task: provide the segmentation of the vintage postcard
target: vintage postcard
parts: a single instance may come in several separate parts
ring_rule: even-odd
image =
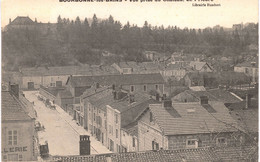
[[[258,77],[259,37],[258,0],[231,0],[1,0],[1,7],[1,114],[1,161],[105,162],[173,162],[258,161]]]

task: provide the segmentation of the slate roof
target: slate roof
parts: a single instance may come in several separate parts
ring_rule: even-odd
[[[247,146],[242,147],[224,147],[216,148],[212,147],[188,149],[168,150],[151,151],[135,152],[120,153],[102,154],[95,155],[79,156],[78,155],[72,156],[56,156],[52,157],[52,161],[65,161],[70,162],[70,161],[103,162],[160,162],[217,162],[222,161],[220,162],[243,161],[257,161],[258,155],[258,151],[257,147]]]
[[[21,121],[19,120],[25,121],[32,120],[32,119],[24,110],[22,106],[23,106],[19,101],[19,100],[12,96],[9,92],[5,91],[6,92],[2,91],[2,100],[1,105],[2,117],[2,121]]]
[[[27,16],[28,17],[22,16],[18,16],[9,24],[12,25],[34,25],[35,23]]]
[[[113,85],[111,84],[120,85],[130,85],[149,84],[163,84],[164,82],[163,78],[162,78],[161,74],[125,74],[123,75],[112,75],[92,76],[73,76],[69,78],[67,83],[70,83],[74,87],[78,87],[91,86],[95,83],[97,82],[102,85]]]
[[[238,129],[234,128],[223,123],[224,122],[231,124],[235,127],[238,128],[238,126],[234,119],[230,115],[228,110],[223,103],[213,101],[208,104],[217,112],[210,113],[198,103],[174,103],[173,108],[178,112],[181,117],[175,117],[170,114],[165,108],[163,108],[161,104],[154,104],[149,106],[150,109],[154,116],[155,120],[158,124],[165,135],[193,134],[205,133],[220,132],[231,132]]]

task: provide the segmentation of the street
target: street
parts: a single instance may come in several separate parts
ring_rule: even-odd
[[[48,141],[50,155],[79,155],[79,135],[91,135],[82,127],[77,125],[75,121],[65,112],[60,107],[56,105],[56,110],[45,107],[45,104],[37,99],[37,95],[39,95],[38,91],[24,91],[25,96],[30,102],[34,102],[34,107],[37,113],[37,117],[36,121],[39,121],[45,128],[45,130],[39,131],[38,134],[39,139],[39,143],[43,143],[46,141]],[[93,137],[90,137],[91,145],[91,154],[98,154],[111,153],[109,150]]]

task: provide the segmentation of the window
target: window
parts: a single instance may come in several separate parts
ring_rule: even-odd
[[[217,144],[222,145],[222,144],[226,144],[226,138],[222,137],[218,138],[217,137],[217,142],[216,140]]]
[[[134,86],[132,84],[131,87],[130,91],[133,92],[134,92]]]
[[[52,87],[55,87],[55,83],[50,83],[51,88]]]
[[[116,138],[118,138],[118,129],[116,129]]]
[[[94,112],[94,122],[95,120],[95,116],[96,116]]]
[[[22,161],[23,156],[20,154],[19,157],[19,161]]]
[[[159,86],[157,85],[155,85],[156,90],[158,90]]]
[[[116,125],[118,122],[118,114],[115,114]]]
[[[159,150],[159,143],[158,143],[154,141],[152,141],[152,150]]]
[[[133,136],[132,141],[132,146],[135,147],[135,138]]]
[[[17,130],[10,130],[12,131],[8,131],[8,145],[17,145]]]
[[[151,111],[150,114],[150,122],[153,122],[153,116]]]
[[[144,92],[148,91],[147,90],[147,86],[145,84],[144,86]]]
[[[196,139],[188,139],[186,142],[186,146],[190,148],[197,148],[198,146],[198,140]]]

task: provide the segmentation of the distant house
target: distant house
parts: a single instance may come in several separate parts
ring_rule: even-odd
[[[190,64],[190,65],[193,69],[194,70],[201,72],[213,72],[214,71],[212,66],[211,66],[206,62],[195,61],[191,61]]]
[[[2,123],[1,121],[2,129],[2,161],[37,161],[36,139],[35,124],[35,119],[26,112],[26,106],[19,98],[19,91],[13,91],[7,87],[3,88],[2,85],[2,91],[1,95],[2,99],[1,101]]]
[[[185,76],[187,72],[186,68],[184,67],[180,64],[169,64],[165,69],[161,71],[161,74],[166,77],[174,77],[178,80],[179,80]]]
[[[258,82],[258,63],[256,62],[244,62],[240,64],[238,64],[234,67],[234,71],[237,72],[246,74],[246,75],[251,77],[252,82]]]
[[[235,121],[230,115],[228,110],[223,103],[219,102],[209,101],[205,98],[199,103],[173,103],[170,101],[165,101],[161,104],[151,104],[148,110],[143,114],[138,123],[139,151],[152,150],[167,149],[165,150],[196,148],[212,146],[232,146],[238,144],[235,138],[232,138],[232,133],[239,130],[234,128],[237,125]],[[233,124],[233,127],[225,123]]]
[[[85,65],[83,66],[69,66],[51,67],[47,67],[47,66],[43,67],[23,68],[20,69],[21,77],[21,88],[24,89],[39,89],[41,85],[47,87],[59,87],[64,86],[67,80],[70,75],[88,76],[97,75],[102,75],[107,74],[105,75],[114,74],[118,74],[118,72],[113,68],[109,66],[101,66],[97,67]]]
[[[176,102],[200,102],[201,96],[208,96],[206,97],[210,100],[208,101],[218,101],[224,103],[225,105],[229,105],[233,103],[241,102],[242,99],[237,96],[236,96],[229,92],[224,90],[218,89],[214,89],[210,90],[200,91],[187,90],[183,92],[180,93],[172,98],[173,101]]]
[[[131,61],[129,62],[121,62],[112,64],[111,66],[115,68],[121,74],[147,74],[156,73],[160,73],[161,68],[162,70],[162,65],[160,63],[148,62],[137,62]]]
[[[200,73],[196,73],[197,72],[193,73],[187,73],[184,77],[184,81],[186,86],[190,87],[195,86],[204,86],[204,79],[202,74]]]
[[[79,103],[80,99],[80,97],[87,88],[88,90],[92,86],[97,83],[100,85],[105,86],[111,86],[113,85],[122,87],[122,89],[132,93],[141,92],[150,93],[148,92],[155,91],[162,95],[164,92],[164,81],[161,75],[162,74],[126,74],[124,75],[113,75],[91,76],[73,76],[69,77],[67,82],[66,85],[67,89],[72,95],[74,99],[74,104],[75,104]]]

